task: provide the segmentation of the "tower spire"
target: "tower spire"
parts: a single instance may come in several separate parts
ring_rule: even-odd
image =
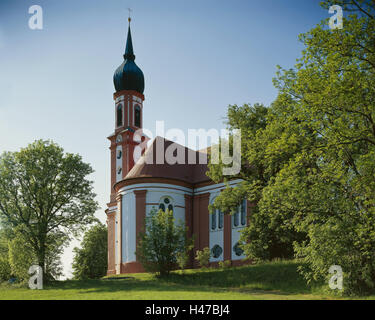
[[[127,39],[126,48],[124,56],[125,61],[126,60],[130,60],[134,61],[135,60],[135,56],[134,54],[132,41],[130,25],[131,21],[132,20],[130,15],[132,10],[129,8],[128,7],[129,13],[128,22],[129,22]]]

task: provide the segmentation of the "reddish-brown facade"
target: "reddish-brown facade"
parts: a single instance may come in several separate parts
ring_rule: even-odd
[[[114,211],[110,213],[107,213],[107,217],[108,237],[108,269],[107,274],[114,274],[116,273],[115,264],[115,213]]]

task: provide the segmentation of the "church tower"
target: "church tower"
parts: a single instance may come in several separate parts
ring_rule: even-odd
[[[114,74],[114,85],[115,89],[114,98],[114,134],[107,138],[111,141],[110,151],[111,149],[111,202],[116,201],[113,186],[118,182],[125,178],[134,165],[134,149],[140,143],[134,141],[133,137],[135,132],[143,127],[144,76],[142,70],[137,66],[135,62],[130,25],[131,20],[129,17],[129,25],[125,53],[123,56],[124,60],[122,64],[118,67]]]
[[[114,106],[113,110],[114,128],[113,134],[108,137],[110,141],[111,167],[111,175],[110,179],[111,187],[110,201],[106,210],[108,230],[108,274],[118,274],[122,271],[121,266],[123,259],[123,253],[126,248],[123,248],[123,215],[122,211],[123,205],[123,197],[115,191],[116,184],[123,180],[134,166],[134,150],[139,144],[148,139],[139,130],[143,128],[144,76],[142,70],[136,65],[130,26],[131,19],[129,16],[129,25],[125,52],[123,56],[124,59],[122,63],[116,70],[113,78],[115,90],[114,96]],[[140,141],[135,141],[134,137],[136,132],[141,137]]]

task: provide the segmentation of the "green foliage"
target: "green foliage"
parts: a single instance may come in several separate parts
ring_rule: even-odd
[[[282,203],[291,211],[295,212],[293,223],[297,229],[307,233],[308,237],[307,241],[296,243],[296,253],[309,265],[301,270],[307,279],[327,279],[329,267],[334,264],[342,267],[345,274],[344,281],[344,289],[346,293],[358,293],[362,294],[374,291],[375,287],[375,227],[374,223],[375,209],[375,68],[375,53],[373,49],[375,38],[375,4],[364,1],[336,1],[335,4],[343,5],[347,11],[354,12],[344,22],[344,28],[340,30],[329,30],[324,22],[300,37],[306,47],[294,71],[285,71],[279,74],[275,82],[280,90],[278,102],[284,104],[291,100],[296,107],[294,115],[298,121],[293,125],[306,132],[312,132],[316,137],[312,150],[302,153],[276,178],[276,188],[267,201],[274,205]],[[306,159],[314,164],[306,169]],[[324,0],[323,6],[328,7],[332,2]],[[307,174],[302,180],[301,173]]]
[[[73,280],[53,282],[45,286],[45,290],[31,290],[27,288],[21,288],[17,285],[0,284],[0,299],[13,300],[27,299],[40,300],[104,300],[137,300],[141,299],[148,300],[179,300],[183,299],[192,300],[236,300],[240,299],[257,300],[292,300],[343,299],[323,291],[327,284],[313,288],[307,285],[305,280],[297,272],[298,261],[282,261],[248,266],[236,267],[221,270],[215,269],[191,269],[184,272],[172,272],[168,278],[155,277],[150,273],[131,274],[126,277],[122,275],[94,280]]]
[[[28,241],[28,237],[24,231],[23,226],[20,226],[7,233],[8,249],[8,262],[10,267],[11,273],[18,281],[23,282],[27,281],[30,277],[27,272],[32,265],[38,265],[38,259],[33,247]],[[59,238],[55,238],[53,242],[49,241],[46,245],[45,270],[43,276],[44,280],[49,281],[57,278],[62,275],[62,269],[60,257],[62,253],[63,246],[61,243]]]
[[[43,267],[47,279],[55,273],[59,273],[58,261],[62,248],[68,244],[71,235],[77,236],[81,232],[86,229],[88,225],[97,220],[94,216],[98,204],[94,201],[93,183],[85,178],[93,172],[89,164],[84,163],[79,155],[64,153],[63,149],[53,142],[38,140],[18,152],[5,152],[0,157],[0,221],[10,230],[21,227],[26,247],[30,248],[36,256],[38,264]],[[12,251],[17,256],[22,253]],[[57,270],[51,270],[55,265]],[[23,247],[14,246],[22,250]],[[55,261],[47,261],[51,259]]]
[[[293,218],[294,212],[284,212],[272,209],[270,214],[270,208],[261,204],[265,201],[265,190],[273,185],[275,177],[293,158],[299,151],[310,148],[311,137],[302,137],[298,128],[289,125],[294,119],[293,114],[294,108],[291,104],[287,108],[276,102],[269,108],[259,105],[229,106],[227,123],[230,130],[241,129],[242,137],[242,167],[240,176],[223,177],[221,169],[222,165],[210,165],[208,175],[217,182],[228,179],[240,178],[244,181],[235,187],[227,187],[216,199],[210,210],[219,208],[228,215],[236,212],[239,204],[245,198],[258,205],[251,209],[251,223],[242,231],[241,240],[245,254],[254,261],[271,260],[278,257],[283,258],[293,258],[293,242],[305,239],[305,233],[296,231],[291,221],[285,222]]]
[[[243,166],[240,176],[226,177],[221,176],[222,165],[211,165],[209,175],[216,181],[225,181],[232,178],[241,178],[245,181],[234,188],[227,188],[217,199],[212,207],[224,208],[226,213],[231,213],[244,195],[258,206],[252,211],[251,224],[241,233],[247,257],[260,260],[272,259],[276,257],[290,257],[294,252],[307,264],[300,270],[307,280],[327,280],[330,265],[340,265],[344,271],[344,288],[346,293],[363,293],[375,291],[375,223],[375,55],[375,3],[368,1],[339,0],[335,1],[323,1],[322,5],[326,8],[333,4],[340,5],[350,14],[345,17],[343,29],[329,30],[326,20],[300,37],[305,47],[294,69],[286,70],[279,69],[274,83],[280,92],[276,100],[265,112],[260,112],[259,106],[230,106],[228,112],[228,125],[230,129],[242,129]]]
[[[96,279],[105,276],[107,271],[107,258],[108,254],[107,249],[107,240],[108,234],[106,225],[98,224],[88,230],[85,234],[80,248],[74,248],[75,255],[73,261],[73,274],[75,279]]]
[[[9,262],[9,255],[8,250],[9,252],[8,245],[8,239],[5,234],[4,230],[0,229],[0,282],[9,280],[12,276],[11,272],[11,268]]]
[[[222,269],[226,269],[231,267],[231,262],[230,260],[226,260],[224,261],[220,261],[219,263],[219,267]]]
[[[37,259],[34,253],[32,246],[27,243],[24,236],[21,232],[17,232],[15,237],[9,241],[9,264],[11,269],[11,273],[16,277],[19,282],[26,282],[31,277],[28,275],[28,271],[31,266],[37,264]]]
[[[194,239],[193,238],[189,245],[186,246],[184,251],[180,251],[176,253],[176,260],[178,265],[181,270],[183,270],[188,266],[191,256],[191,252],[194,247],[194,242],[193,244]]]
[[[154,208],[146,218],[145,231],[139,234],[139,244],[137,248],[136,254],[146,271],[155,273],[161,276],[167,276],[176,267],[177,261],[177,257],[179,257],[181,266],[186,260],[186,255],[188,255],[192,245],[192,239],[187,239],[187,231],[182,222],[176,223],[172,211],[166,210],[165,212],[161,210],[157,211]]]
[[[207,247],[202,250],[197,250],[196,252],[196,256],[195,258],[198,262],[200,266],[204,268],[208,267],[210,261],[211,253],[210,249]]]

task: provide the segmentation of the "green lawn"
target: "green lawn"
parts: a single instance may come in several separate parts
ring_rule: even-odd
[[[297,263],[288,261],[220,270],[216,269],[204,270],[188,270],[183,273],[179,272],[174,273],[167,279],[158,279],[149,274],[123,275],[99,280],[79,281],[60,281],[48,286],[43,290],[32,290],[18,285],[0,284],[0,300],[29,299],[31,300],[44,299],[54,300],[109,299],[160,300],[166,299],[177,300],[181,299],[206,300],[237,300],[244,299],[248,300],[287,299],[338,299],[333,295],[325,292],[325,285],[313,288],[308,287],[305,282],[297,272]],[[375,299],[374,295],[366,299]]]

